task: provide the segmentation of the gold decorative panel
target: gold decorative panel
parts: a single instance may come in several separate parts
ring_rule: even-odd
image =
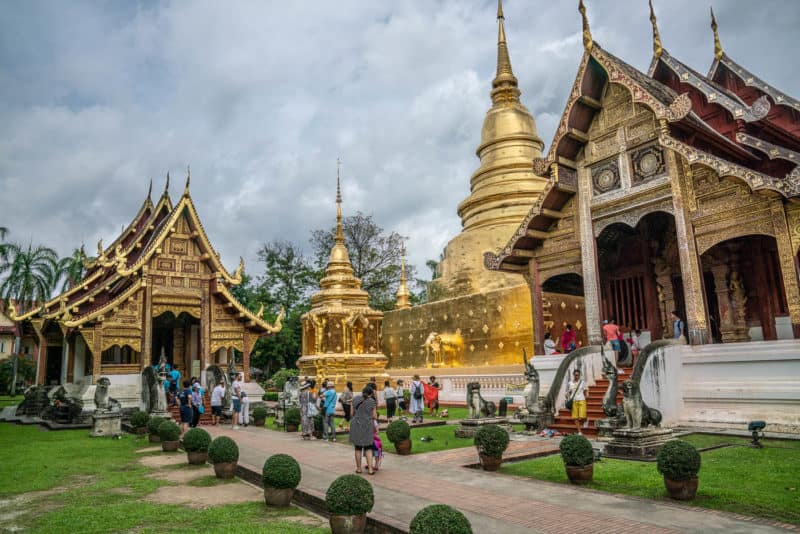
[[[188,252],[188,242],[186,239],[172,238],[170,240],[169,253],[177,255],[186,255]]]
[[[158,258],[156,264],[158,270],[165,271],[175,271],[175,260],[170,258]]]
[[[181,264],[182,272],[187,273],[199,273],[199,262],[190,260],[183,260]]]

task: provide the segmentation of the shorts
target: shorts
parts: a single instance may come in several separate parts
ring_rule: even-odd
[[[211,406],[212,411],[212,415],[219,417],[222,416],[222,406]]]
[[[573,419],[586,419],[587,415],[587,406],[585,400],[574,400],[572,407],[571,415]]]
[[[355,445],[354,444],[355,451],[359,452],[363,452],[369,450],[373,450],[374,452],[375,448],[374,445],[361,446]]]
[[[232,400],[233,404],[233,411],[236,413],[241,413],[242,409],[241,401],[238,399],[234,399]]]
[[[187,406],[180,406],[180,413],[181,423],[191,423],[193,418],[193,411],[191,407]]]
[[[621,348],[619,340],[611,340],[611,346],[613,351],[617,351],[617,352],[621,350]]]

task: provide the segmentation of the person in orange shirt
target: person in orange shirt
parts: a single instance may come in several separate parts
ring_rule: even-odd
[[[621,334],[619,329],[615,322],[615,318],[611,317],[603,326],[602,328],[604,336],[606,342],[610,342],[614,355],[614,361],[616,362],[619,356],[620,346],[620,340]]]

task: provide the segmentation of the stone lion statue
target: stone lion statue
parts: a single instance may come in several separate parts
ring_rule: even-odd
[[[468,408],[468,416],[470,419],[474,419],[482,417],[493,417],[496,413],[496,406],[494,402],[488,401],[481,396],[480,389],[481,387],[479,382],[471,382],[467,384],[467,395],[466,399]]]
[[[94,397],[94,401],[97,412],[105,412],[120,411],[120,403],[109,396],[109,389],[111,382],[109,378],[105,377],[101,377],[97,383]]]
[[[623,407],[627,429],[639,429],[643,427],[660,425],[662,418],[662,414],[657,409],[649,408],[644,402],[641,395],[638,382],[628,380],[623,383],[621,387],[623,394]]]

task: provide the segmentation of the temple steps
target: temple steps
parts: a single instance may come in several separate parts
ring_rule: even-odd
[[[596,383],[588,388],[589,392],[587,402],[587,422],[582,431],[584,435],[590,438],[595,438],[598,434],[596,426],[597,420],[606,418],[602,406],[602,400],[609,385],[609,380],[602,378],[596,380]],[[554,422],[549,428],[565,434],[570,434],[575,433],[575,426],[569,410],[562,408],[555,417]],[[627,379],[632,374],[632,367],[621,368],[625,373],[619,375],[619,383]],[[621,404],[623,398],[621,392],[617,391],[617,404]]]
[[[200,415],[199,426],[211,425],[213,421],[211,413],[210,397],[208,393],[204,393],[203,398],[204,413]],[[180,421],[180,414],[179,405],[170,407],[169,411],[175,421],[179,423]]]

